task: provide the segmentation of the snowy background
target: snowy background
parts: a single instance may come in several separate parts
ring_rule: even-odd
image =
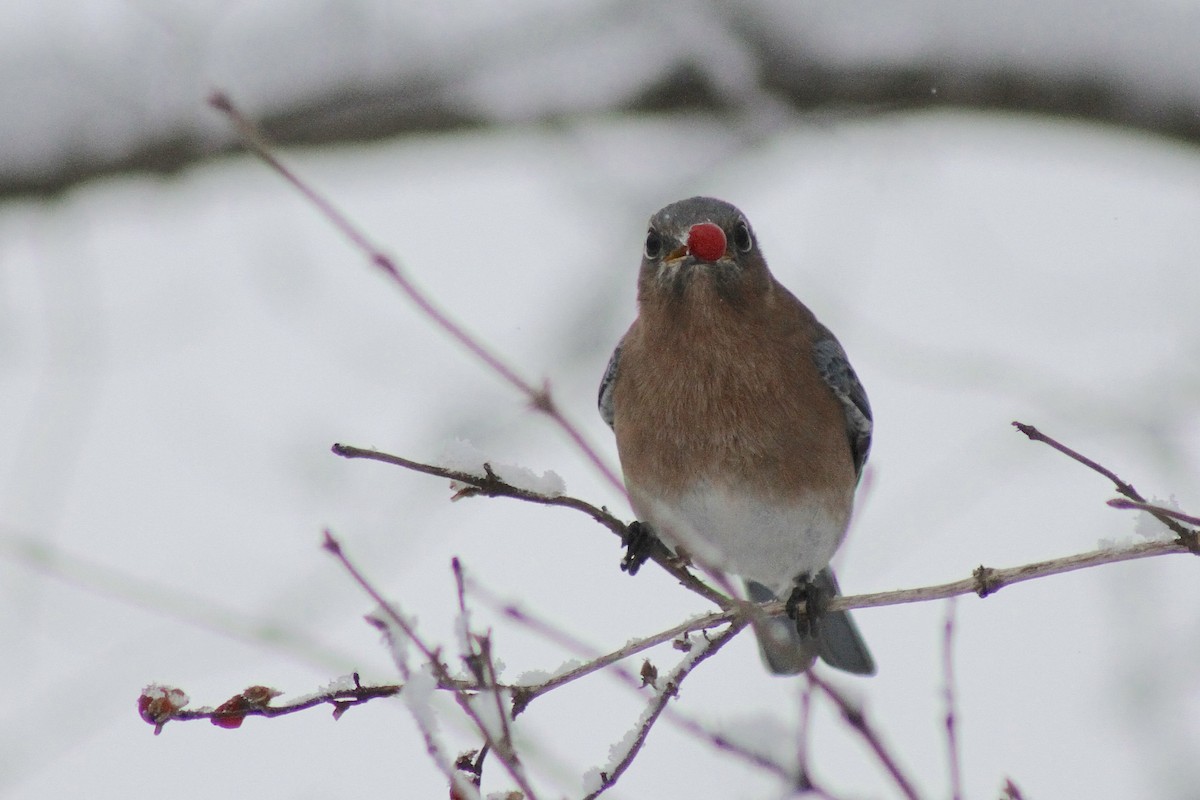
[[[402,262],[423,288],[532,381],[550,380],[558,403],[615,465],[615,447],[593,404],[609,351],[634,316],[634,282],[646,217],[663,204],[698,192],[729,199],[749,215],[775,273],[841,338],[873,400],[878,433],[854,528],[836,563],[848,594],[962,579],[977,565],[1009,566],[1091,549],[1102,539],[1132,540],[1136,517],[1104,507],[1113,489],[1100,477],[1012,431],[1011,420],[1029,422],[1113,468],[1143,491],[1200,513],[1200,152],[1193,141],[1151,134],[1169,104],[1200,108],[1200,6],[1192,3],[912,3],[905,14],[864,3],[746,5],[744,18],[707,3],[490,4],[149,2],[11,4],[0,10],[0,166],[7,182],[0,214],[0,556],[0,795],[6,797],[445,797],[446,791],[400,701],[374,702],[332,722],[324,709],[223,731],[204,723],[170,724],[157,739],[135,711],[137,693],[153,680],[184,687],[195,704],[215,704],[253,683],[302,695],[353,669],[372,682],[395,680],[389,657],[362,616],[372,605],[318,546],[325,525],[435,642],[453,643],[453,555],[488,588],[607,650],[708,609],[651,566],[632,580],[619,571],[616,539],[580,514],[495,498],[449,503],[445,481],[329,454],[335,440],[434,461],[465,439],[494,459],[561,474],[569,492],[628,516],[628,509],[561,434],[426,321],[288,186],[248,156],[196,158],[181,172],[66,179],[181,130],[213,150],[231,137],[202,98],[215,85],[264,114],[347,85],[434,85],[437,103],[481,124],[285,152],[285,158]],[[1009,776],[1031,797],[1195,797],[1200,770],[1200,589],[1194,559],[1175,555],[1028,583],[957,603],[958,706],[967,795],[991,798]],[[761,88],[775,79],[739,32],[770,30],[771,66],[807,58],[834,72],[935,65],[943,77],[1006,70],[1121,86],[1142,126],[948,106],[795,112]],[[946,795],[940,644],[946,605],[931,603],[856,612],[880,669],[871,680],[832,676],[862,703],[925,793]],[[581,778],[633,724],[644,702],[602,675],[538,700],[516,723],[545,796],[578,796]],[[800,682],[767,676],[747,634],[687,681],[678,707],[716,727],[791,749]],[[611,797],[779,797],[777,785],[662,724]],[[894,790],[839,722],[823,714],[814,728],[814,776],[846,797],[891,797]],[[737,113],[641,114],[629,102],[681,66],[701,70]],[[562,664],[569,654],[479,608],[509,677]],[[444,732],[453,749],[477,746],[448,713]],[[55,193],[24,192],[39,182],[71,184]],[[507,787],[492,762],[485,791]]]

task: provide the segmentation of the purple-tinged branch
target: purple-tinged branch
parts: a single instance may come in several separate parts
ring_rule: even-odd
[[[371,241],[357,226],[330,201],[310,186],[275,155],[273,146],[251,121],[237,109],[229,96],[221,92],[214,92],[209,99],[209,104],[228,118],[251,151],[296,189],[341,233],[395,284],[417,307],[426,317],[507,383],[525,395],[531,407],[548,416],[568,437],[610,484],[624,495],[625,491],[623,483],[576,426],[563,415],[550,393],[548,384],[538,387],[522,377],[498,355],[491,350],[434,303],[431,298],[417,287],[396,262]]]
[[[1196,531],[1185,528],[1176,521],[1178,514],[1166,513],[1159,507],[1153,506],[1129,483],[1123,480],[1111,470],[1045,434],[1032,425],[1014,421],[1012,425],[1031,440],[1042,442],[1110,480],[1118,492],[1136,503],[1144,504],[1146,511],[1154,516],[1179,537],[1179,542],[1194,554],[1200,555],[1200,534]]]

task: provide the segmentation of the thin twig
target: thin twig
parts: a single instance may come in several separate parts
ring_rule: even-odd
[[[708,729],[695,720],[681,714],[670,705],[663,709],[662,718],[697,739],[706,742],[716,750],[734,757],[752,766],[760,773],[769,773],[792,787],[801,788],[802,779],[797,773],[794,765],[783,763],[732,739],[727,735]],[[806,789],[818,792],[810,782]]]
[[[809,670],[806,674],[810,683],[833,701],[850,727],[858,733],[871,749],[877,759],[883,766],[905,798],[909,800],[919,800],[919,796],[911,782],[905,775],[879,735],[868,722],[861,709],[853,703],[838,690],[819,676],[816,670]]]
[[[961,800],[963,793],[957,722],[956,699],[956,686],[953,649],[956,621],[956,598],[950,598],[947,603],[943,640],[943,668],[946,738],[950,777],[951,796],[952,800]]]
[[[1107,501],[1107,505],[1119,509],[1148,511],[1157,517],[1166,516],[1193,525],[1200,525],[1200,517],[1190,515],[1186,513],[1160,505],[1121,498],[1115,498]]]
[[[1046,444],[1112,481],[1119,492],[1133,499],[1142,499],[1132,485],[1124,481],[1109,469],[1043,433],[1035,427],[1015,420],[1012,425],[1019,431],[1034,441],[1039,441]]]
[[[1002,800],[1024,800],[1024,796],[1019,788],[1011,778],[1006,778],[1004,787],[1002,789]]]
[[[689,633],[721,626],[729,623],[733,617],[728,612],[715,612],[705,616],[686,621],[663,631],[630,642],[618,649],[597,657],[580,666],[557,675],[542,683],[522,691],[523,706],[533,699],[563,685],[610,666],[639,653],[678,638]],[[545,632],[546,628],[535,623],[526,616],[525,622]],[[635,686],[640,686],[640,682],[629,673],[630,682]],[[521,612],[511,608],[513,619]]]
[[[304,696],[285,703],[273,704],[275,693],[258,691],[264,687],[252,687],[232,697],[217,707],[185,708],[179,709],[170,714],[169,719],[173,721],[208,720],[221,727],[237,727],[233,723],[251,716],[271,718],[289,715],[324,705],[331,706],[335,718],[339,718],[349,708],[381,698],[394,696],[403,690],[400,684],[362,685],[356,672],[353,676],[354,687],[339,686]],[[255,695],[271,694],[266,703],[256,703],[251,698]]]
[[[838,800],[835,796],[815,779],[810,765],[809,750],[812,721],[813,685],[810,681],[800,682],[800,715],[798,725],[797,752],[795,776],[795,791],[804,797],[819,800]]]
[[[434,303],[432,299],[416,286],[395,261],[374,244],[350,219],[282,162],[265,136],[234,104],[227,94],[217,91],[210,95],[209,104],[227,117],[235,127],[246,145],[271,168],[294,187],[338,230],[377,267],[382,270],[425,316],[506,382],[525,396],[532,407],[550,418],[568,437],[608,482],[624,495],[624,485],[613,470],[585,438],[580,430],[564,416],[552,397],[548,384],[538,387],[522,377],[502,359]]]
[[[420,473],[443,478],[458,483],[467,485],[473,489],[458,491],[456,498],[468,497],[481,495],[489,497],[507,497],[537,504],[570,508],[584,513],[617,535],[622,537],[626,535],[627,525],[606,509],[598,507],[581,499],[565,495],[549,495],[522,488],[504,481],[480,465],[483,475],[421,462],[370,448],[363,448],[336,442],[330,449],[334,454],[349,459],[365,459],[389,464]]]
[[[626,684],[637,691],[643,683],[631,672],[619,666],[619,662],[657,646],[677,639],[687,634],[728,624],[731,618],[727,613],[717,612],[689,620],[657,633],[628,642],[616,650],[597,655],[595,650],[567,632],[508,603],[499,607],[501,613],[581,657],[588,659],[586,663],[565,671],[534,685],[514,687],[514,716],[522,711],[534,699],[564,685],[608,667]],[[473,587],[472,591],[483,591]]]
[[[734,620],[727,629],[689,653],[667,678],[643,713],[635,736],[624,753],[609,770],[600,772],[600,786],[585,796],[583,800],[593,800],[615,785],[639,753],[655,723],[672,697],[676,696],[680,684],[698,665],[713,655],[732,639],[748,624],[748,620]]]
[[[1111,470],[1045,434],[1032,425],[1014,421],[1012,425],[1031,440],[1044,443],[1081,464],[1095,471],[1112,482],[1118,492],[1131,500],[1148,505],[1146,499],[1129,483],[1121,479]],[[1200,532],[1182,527],[1171,515],[1147,508],[1146,510],[1178,536],[1181,544],[1194,554],[1200,555]]]
[[[462,655],[462,659],[478,684],[480,695],[490,695],[499,721],[499,746],[516,758],[509,723],[509,710],[505,706],[493,659],[490,634],[477,634],[472,631],[466,598],[466,581],[460,560],[454,556],[451,564],[455,580],[459,609],[459,622],[462,645],[466,650]]]
[[[425,474],[443,478],[473,487],[478,491],[459,491],[456,497],[480,495],[491,497],[506,497],[542,505],[570,508],[584,513],[625,540],[629,526],[603,508],[597,507],[581,499],[563,495],[549,495],[514,486],[502,480],[483,465],[484,475],[427,464],[376,450],[337,443],[331,447],[333,454],[352,459],[364,459],[382,462]],[[734,602],[730,597],[710,587],[687,569],[664,548],[660,546],[651,553],[651,559],[687,588],[722,608],[729,608]]]
[[[810,741],[812,714],[812,683],[805,682],[800,685],[800,712],[797,729],[797,786],[801,791],[813,789],[813,780],[810,767]]]
[[[829,610],[844,610],[912,603],[970,594],[986,597],[1009,585],[1096,566],[1171,554],[1186,554],[1191,551],[1177,541],[1149,541],[1117,549],[1104,549],[1007,568],[978,567],[970,578],[932,586],[832,598],[828,605]],[[768,613],[776,613],[784,608],[784,604],[778,603],[763,608]]]
[[[485,693],[491,695],[500,728],[500,744],[515,759],[517,755],[513,746],[511,729],[509,721],[510,711],[506,706],[499,683],[494,661],[490,636],[479,636],[475,638],[478,643],[478,656],[481,664],[480,675],[481,683],[486,687]]]
[[[429,665],[438,683],[450,687],[455,687],[455,683],[437,653],[425,643],[406,618],[391,605],[348,557],[338,542],[327,529],[323,547],[334,556],[353,579],[378,605],[384,615],[418,648]],[[525,800],[536,800],[536,796],[515,755],[500,748],[492,733],[473,706],[467,693],[459,688],[452,688],[457,703],[483,737],[489,749],[494,752],[508,773],[524,794]],[[454,780],[462,780],[456,774]]]

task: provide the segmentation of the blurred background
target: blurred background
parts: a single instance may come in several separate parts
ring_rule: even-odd
[[[634,283],[646,218],[663,204],[698,193],[723,197],[746,211],[778,277],[839,335],[872,399],[878,432],[852,533],[835,562],[847,594],[963,579],[978,565],[1010,566],[1136,540],[1134,515],[1106,508],[1110,484],[1009,427],[1027,421],[1110,467],[1145,493],[1200,513],[1200,49],[1200,4],[1192,0],[961,2],[517,2],[53,0],[0,6],[0,675],[0,797],[446,797],[446,789],[400,701],[374,702],[333,722],[325,709],[222,731],[206,723],[170,724],[157,739],[135,711],[141,687],[156,680],[185,688],[195,705],[215,705],[253,683],[303,695],[354,669],[380,683],[396,679],[389,656],[363,618],[372,604],[318,545],[326,525],[431,640],[453,646],[453,555],[489,590],[607,650],[708,609],[655,569],[622,575],[618,542],[583,515],[498,499],[450,500],[445,481],[329,454],[336,440],[434,462],[468,442],[493,460],[560,474],[569,492],[628,517],[628,506],[559,432],[427,321],[289,186],[240,149],[228,122],[204,103],[211,89],[224,89],[283,146],[283,157],[402,263],[416,282],[532,382],[549,381],[559,405],[614,465],[616,448],[595,410],[596,388],[612,348],[634,316]],[[1195,797],[1200,771],[1200,584],[1193,558],[1173,556],[1045,579],[957,603],[958,711],[967,795],[994,797],[1009,777],[1030,797]],[[880,668],[871,680],[832,676],[860,702],[925,793],[947,796],[941,648],[945,603],[857,611]],[[516,723],[538,787],[549,797],[580,795],[581,779],[635,723],[644,701],[602,675],[538,700]],[[745,635],[689,678],[677,706],[716,729],[794,753],[800,681],[769,677]],[[611,797],[781,797],[784,787],[662,724]],[[813,777],[845,797],[892,797],[871,756],[824,710],[813,729]],[[505,678],[555,668],[571,655],[479,605],[474,622],[492,629]],[[447,708],[441,733],[452,753],[479,745]],[[509,786],[492,763],[483,790]],[[662,671],[675,662],[669,647],[650,655]]]

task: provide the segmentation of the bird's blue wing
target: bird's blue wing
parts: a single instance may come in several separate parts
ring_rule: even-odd
[[[814,344],[813,356],[820,375],[842,404],[846,422],[846,427],[856,471],[860,475],[869,453],[873,428],[873,418],[869,402],[864,389],[851,365],[843,348],[830,331],[823,326],[819,326],[818,336]]]
[[[619,367],[619,362],[622,346],[618,344],[611,356],[601,382],[598,395],[598,404],[600,415],[610,428],[613,427],[614,420],[613,391]]]

